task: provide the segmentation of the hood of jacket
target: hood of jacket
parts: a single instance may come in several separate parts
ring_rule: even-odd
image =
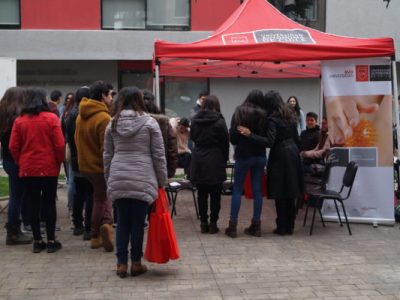
[[[118,119],[116,127],[116,131],[119,135],[124,137],[136,135],[140,130],[146,123],[150,118],[151,117],[147,114],[139,115],[136,111],[130,110],[124,110],[126,109],[122,110]]]
[[[82,119],[88,119],[94,115],[101,112],[109,113],[109,109],[107,107],[103,102],[87,98],[83,98],[80,103],[79,108],[79,114]]]
[[[220,119],[223,118],[221,113],[213,111],[199,111],[193,119],[192,122],[195,123],[196,123],[202,126],[207,125],[214,123]]]

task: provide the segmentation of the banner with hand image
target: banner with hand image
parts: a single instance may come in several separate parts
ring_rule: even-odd
[[[330,155],[334,160],[334,166],[331,173],[328,188],[336,190],[341,186],[345,167],[348,161],[356,161],[359,167],[351,195],[345,204],[350,221],[384,224],[394,224],[393,149],[392,122],[392,81],[390,59],[380,58],[328,61],[322,62],[322,79],[325,107],[328,123],[329,135],[332,146]],[[324,204],[322,211],[324,218],[337,220],[335,205],[331,200]]]

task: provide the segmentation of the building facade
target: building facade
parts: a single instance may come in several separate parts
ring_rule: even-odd
[[[221,25],[230,14],[241,4],[240,0],[87,0],[83,1],[77,0],[0,0],[0,57],[12,57],[17,59],[17,84],[21,86],[41,86],[48,90],[59,89],[65,94],[99,79],[109,81],[117,89],[131,85],[152,90],[153,83],[152,66],[153,43],[155,39],[177,42],[192,42],[206,37]],[[265,91],[272,89],[280,91],[285,99],[294,94],[299,97],[303,111],[320,111],[320,98],[321,92],[319,79],[268,80],[240,79],[218,79],[162,78],[162,104],[170,115],[187,116],[194,105],[199,92],[206,89],[220,98],[224,115],[228,121],[236,105],[240,104],[251,89],[258,88]],[[388,9],[380,0],[314,0],[301,17],[289,10],[286,14],[304,24],[330,33],[362,37],[397,36],[396,45],[399,50],[399,28],[395,26],[396,20],[394,11],[400,11],[400,3],[393,0]],[[280,10],[285,11],[286,0],[271,0]]]

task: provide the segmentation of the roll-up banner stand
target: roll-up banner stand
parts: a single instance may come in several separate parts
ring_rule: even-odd
[[[345,201],[346,210],[350,221],[364,223],[394,225],[393,139],[392,122],[392,85],[391,62],[390,58],[372,58],[370,59],[361,59],[326,61],[322,62],[322,79],[325,105],[328,121],[329,135],[332,145],[330,156],[333,162],[328,188],[338,190],[341,186],[345,167],[349,161],[356,161],[359,166],[352,192],[349,199]],[[337,214],[333,201],[326,201],[323,206],[322,211],[324,219],[337,221]]]

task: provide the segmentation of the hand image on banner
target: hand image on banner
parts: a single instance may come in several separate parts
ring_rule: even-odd
[[[355,95],[353,96],[335,96],[325,97],[326,108],[328,121],[329,133],[332,144],[347,147],[377,147],[379,155],[378,166],[391,166],[392,162],[392,136],[385,134],[377,134],[384,132],[390,132],[392,127],[391,120],[391,101],[392,97],[389,95]]]

